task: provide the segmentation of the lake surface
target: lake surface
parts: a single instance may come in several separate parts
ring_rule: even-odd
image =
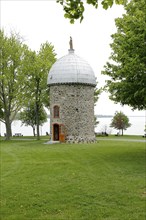
[[[146,122],[146,121],[145,117],[141,116],[129,116],[129,122],[132,124],[131,127],[127,128],[127,130],[124,130],[124,134],[131,135],[143,135]],[[115,134],[119,131],[110,127],[110,125],[112,118],[104,117],[100,118],[98,118],[99,123],[95,129],[96,132],[105,132],[105,131],[110,134]],[[25,136],[33,136],[33,132],[31,127],[29,126],[21,126],[21,121],[20,121],[17,120],[12,123],[12,131],[13,135],[16,133],[21,133]],[[43,126],[40,126],[40,135],[46,135],[46,132],[50,133],[50,119],[48,119],[48,123],[47,121]],[[0,132],[2,136],[3,136],[6,131],[5,130],[5,126],[1,121],[0,126]]]
[[[129,118],[129,122],[131,123],[131,126],[125,130],[124,129],[124,134],[131,135],[143,135],[144,133],[144,132],[146,121],[145,117],[141,116],[129,116],[131,117],[127,117]],[[112,118],[100,118],[98,119],[99,123],[97,127],[95,129],[96,132],[102,132],[106,131],[109,134],[115,134],[119,131],[115,129],[110,127],[110,125]]]

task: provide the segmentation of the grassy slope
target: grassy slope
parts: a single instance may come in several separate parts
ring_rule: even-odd
[[[115,220],[144,220],[145,218],[145,178],[145,143],[106,141],[101,141],[96,144],[72,144],[43,145],[44,141],[24,141],[19,141],[1,142],[1,207],[1,220],[21,220],[25,219],[50,220]]]

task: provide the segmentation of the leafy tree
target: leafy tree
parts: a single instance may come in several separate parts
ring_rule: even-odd
[[[26,85],[27,83],[26,91],[25,95],[27,96],[27,102],[30,102],[32,99],[35,104],[36,128],[37,126],[37,138],[39,141],[40,137],[39,131],[40,119],[40,112],[42,108],[42,106],[44,106],[48,107],[49,105],[49,94],[47,84],[47,79],[49,70],[54,62],[56,61],[54,50],[53,46],[47,42],[44,44],[42,44],[38,53],[29,50],[25,60],[25,62],[23,70],[26,76],[27,76],[27,80]]]
[[[1,122],[4,117],[4,114],[2,102],[0,99],[0,116]]]
[[[129,123],[129,121],[128,117],[121,112],[116,112],[114,116],[110,125],[110,127],[114,127],[114,128],[119,130],[119,131],[121,130],[122,132],[122,136],[123,134],[123,130],[125,130],[132,125]]]
[[[94,128],[96,128],[96,127],[99,123],[98,119],[96,115],[94,115]]]
[[[22,93],[24,89],[25,86],[24,81],[24,77],[22,72],[21,67],[23,61],[26,48],[26,46],[22,44],[22,42],[20,36],[12,33],[10,37],[5,36],[4,31],[0,29],[0,54],[1,58],[0,67],[0,108],[1,106],[0,115],[0,121],[2,121],[6,126],[6,139],[9,140],[12,134],[11,128],[11,124],[15,117],[18,111],[20,110],[22,102]]]
[[[24,108],[25,109],[21,112],[20,113],[19,120],[23,121],[22,122],[22,125],[31,126],[33,130],[33,134],[34,136],[36,135],[35,132],[35,128],[37,124],[36,117],[36,107],[34,103],[29,103],[29,106]],[[41,107],[41,109],[39,111],[39,126],[43,125],[43,122],[44,124],[47,120],[47,115],[43,107]]]
[[[101,95],[102,89],[97,89],[99,88],[95,87],[94,92],[94,105],[96,105],[97,100],[98,102],[99,97],[100,93]]]
[[[105,69],[102,73],[111,77],[111,79],[107,81],[107,88],[110,93],[110,99],[123,105],[127,104],[128,105],[135,109],[143,110],[146,109],[146,7],[145,0],[131,0],[125,7],[126,13],[122,18],[118,18],[115,20],[117,29],[117,33],[112,35],[113,43],[110,45],[113,51],[110,56],[111,62],[106,62]]]
[[[41,45],[39,53],[30,50],[27,46],[23,44],[20,36],[12,33],[10,37],[5,36],[4,31],[0,30],[0,53],[1,57],[0,70],[0,120],[5,123],[6,127],[6,139],[8,140],[12,136],[11,125],[16,116],[23,106],[26,106],[26,103],[30,100],[35,102],[36,115],[37,135],[39,140],[39,136],[40,112],[43,105],[49,107],[49,95],[47,85],[47,77],[49,69],[56,60],[53,46],[47,42]]]
[[[84,16],[83,16],[85,9],[84,4],[85,6],[85,1],[81,0],[56,0],[58,4],[59,2],[63,7],[64,13],[65,11],[64,17],[70,19],[70,23],[74,23],[75,20],[80,19],[80,23],[83,20]],[[102,5],[104,9],[108,9],[110,6],[111,8],[114,3],[117,4],[125,4],[127,0],[101,0],[101,2]],[[99,0],[86,0],[86,3],[91,5],[96,8],[98,8],[98,2],[100,2]]]

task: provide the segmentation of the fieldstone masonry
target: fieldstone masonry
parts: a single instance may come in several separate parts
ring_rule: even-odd
[[[56,61],[51,68],[48,75],[48,85],[50,89],[50,129],[51,137],[53,141],[65,141],[71,143],[80,143],[84,142],[89,143],[96,141],[94,133],[94,88],[96,85],[96,79],[93,71],[89,64],[83,59],[78,56],[74,53],[73,44],[72,38],[70,36],[70,43],[69,41],[70,48],[68,51],[69,53]]]
[[[73,143],[77,143],[84,142],[89,143],[94,142],[96,141],[94,133],[94,87],[93,85],[81,84],[57,84],[55,85],[50,85],[50,129],[51,137],[53,136],[52,131],[53,133],[53,124],[65,125],[64,126],[65,134],[65,138],[66,142]],[[59,118],[55,118],[53,117],[54,111],[53,113],[53,108],[55,105],[59,106]]]

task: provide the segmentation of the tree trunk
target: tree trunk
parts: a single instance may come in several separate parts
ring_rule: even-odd
[[[40,135],[39,128],[39,124],[37,124],[37,140],[40,140]]]
[[[37,135],[37,140],[40,140],[40,136],[39,127],[39,121],[40,123],[39,118],[39,105],[40,104],[36,103],[36,121]]]
[[[40,85],[40,78],[36,78],[37,85],[36,88],[36,110],[35,108],[36,112],[36,124],[37,136],[37,140],[40,140],[40,134],[39,130],[40,120],[40,116],[39,118],[40,114],[40,104],[41,106],[40,101],[40,92],[41,94]]]
[[[122,130],[122,137],[123,135],[123,128]]]
[[[32,126],[33,130],[33,132],[34,138],[36,136],[35,131],[35,126]]]
[[[5,119],[6,133],[6,140],[10,140],[11,136],[12,136],[11,123],[9,117],[6,117]]]

